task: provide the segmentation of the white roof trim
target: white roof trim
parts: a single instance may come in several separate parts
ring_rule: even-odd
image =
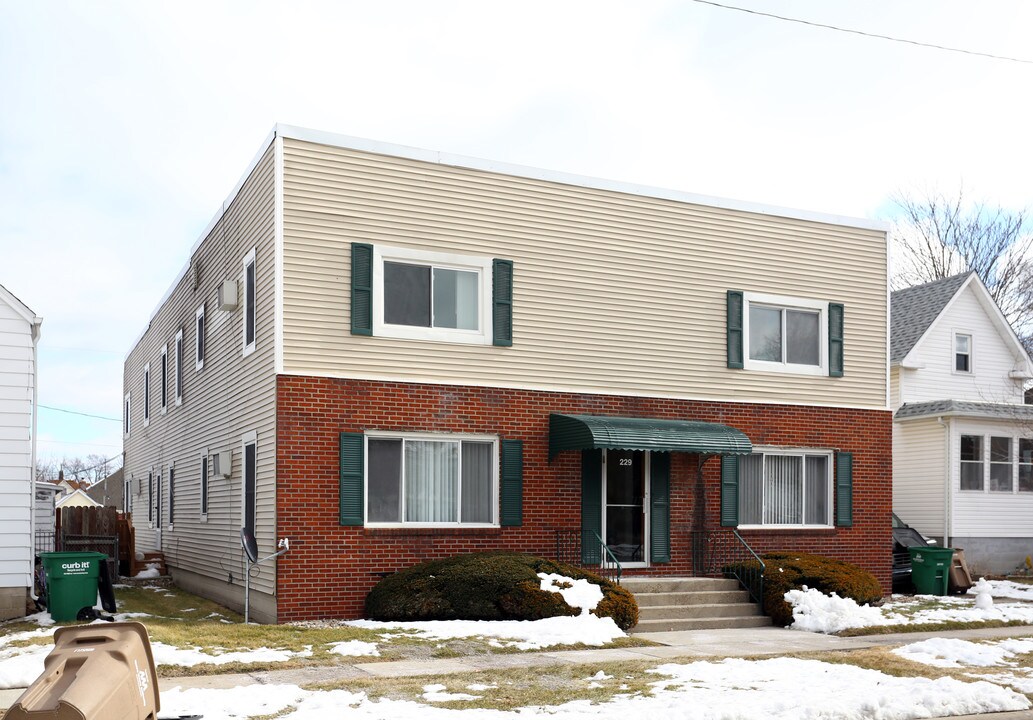
[[[690,193],[519,165],[417,148],[277,123],[273,132],[278,136],[338,147],[444,165],[484,171],[563,184],[677,201],[687,203],[801,220],[881,231],[889,231],[889,222],[834,215]]]
[[[2,285],[0,285],[0,300],[3,300],[31,325],[38,325],[42,322],[42,318],[38,316],[26,305]]]
[[[1014,331],[976,272],[972,272],[962,284],[922,335],[914,344],[906,356],[899,361],[900,367],[922,367],[918,352],[921,345],[946,315],[967,287],[972,286],[977,294],[977,300],[994,324],[1000,336],[1011,346],[1018,360],[1024,365],[1026,373],[1033,375],[1033,362]]]
[[[91,507],[94,506],[100,506],[101,504],[88,495],[81,489],[78,489],[57,500],[55,507],[61,507],[69,502],[70,499],[78,495],[89,501]]]

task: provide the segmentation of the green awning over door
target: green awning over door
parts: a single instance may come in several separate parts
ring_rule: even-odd
[[[557,453],[568,450],[601,449],[619,449],[728,455],[744,455],[752,453],[752,445],[748,437],[739,430],[722,424],[677,420],[585,415],[550,414],[550,461]]]

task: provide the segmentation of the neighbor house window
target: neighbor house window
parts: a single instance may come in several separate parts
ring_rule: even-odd
[[[148,476],[148,521],[153,523],[154,513],[154,486],[153,471],[149,471]]]
[[[164,414],[167,410],[167,402],[168,398],[167,394],[168,384],[168,346],[164,345],[161,352],[160,373],[160,393],[161,413]]]
[[[200,510],[202,519],[206,519],[208,512],[209,476],[209,467],[208,452],[206,448],[201,454],[200,465]]]
[[[739,470],[740,525],[772,526],[830,526],[832,522],[832,453],[827,451],[793,450],[759,450],[740,459]]]
[[[131,393],[126,393],[124,397],[124,435],[129,436],[131,429]]]
[[[203,368],[205,356],[205,307],[203,304],[195,313],[195,369],[198,371]]]
[[[243,260],[244,289],[243,316],[243,355],[248,355],[255,350],[256,332],[256,263],[255,252],[253,248]]]
[[[954,345],[955,349],[954,356],[954,371],[962,373],[970,373],[972,370],[972,336],[967,334],[954,334]]]
[[[132,477],[125,477],[123,484],[123,490],[122,509],[123,513],[128,513],[132,512]]]
[[[1006,437],[990,436],[989,490],[993,492],[1012,492],[1013,484],[1013,465],[1011,453],[1012,438]]]
[[[484,258],[375,246],[373,278],[374,335],[471,343],[491,344],[491,294],[492,260]]]
[[[183,398],[183,378],[182,374],[183,358],[183,333],[181,329],[176,333],[175,342],[174,374],[175,400],[176,405],[181,405]]]
[[[171,530],[174,523],[175,501],[175,470],[174,466],[169,468],[168,475],[168,524]]]
[[[828,302],[744,293],[745,311],[745,369],[814,374],[827,374],[827,356]]]
[[[983,482],[984,470],[983,445],[983,437],[974,435],[961,435],[960,440],[960,489],[965,490],[982,490],[984,486]]]
[[[984,491],[996,493],[1033,493],[1033,439],[995,435],[960,435],[959,461],[960,489],[964,491]]]
[[[367,435],[367,524],[497,525],[497,439],[488,437],[418,436]]]
[[[149,362],[144,367],[143,377],[144,393],[144,427],[148,427],[150,416],[150,373]]]
[[[242,528],[248,532],[251,536],[255,536],[256,499],[257,489],[257,436],[255,432],[251,432],[242,437],[242,493],[241,497],[242,505]]]

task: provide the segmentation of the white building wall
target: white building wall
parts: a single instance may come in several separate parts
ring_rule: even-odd
[[[893,510],[902,520],[927,536],[942,536],[945,519],[946,440],[947,436],[946,427],[933,419],[894,423],[893,434]]]

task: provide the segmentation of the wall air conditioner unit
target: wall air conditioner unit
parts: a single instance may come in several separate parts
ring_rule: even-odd
[[[218,306],[220,310],[227,311],[231,311],[236,309],[238,304],[238,293],[237,282],[234,278],[229,280],[224,280],[220,285],[218,289]]]
[[[213,475],[218,477],[229,478],[232,472],[232,456],[231,451],[222,451],[212,454],[212,469]]]

